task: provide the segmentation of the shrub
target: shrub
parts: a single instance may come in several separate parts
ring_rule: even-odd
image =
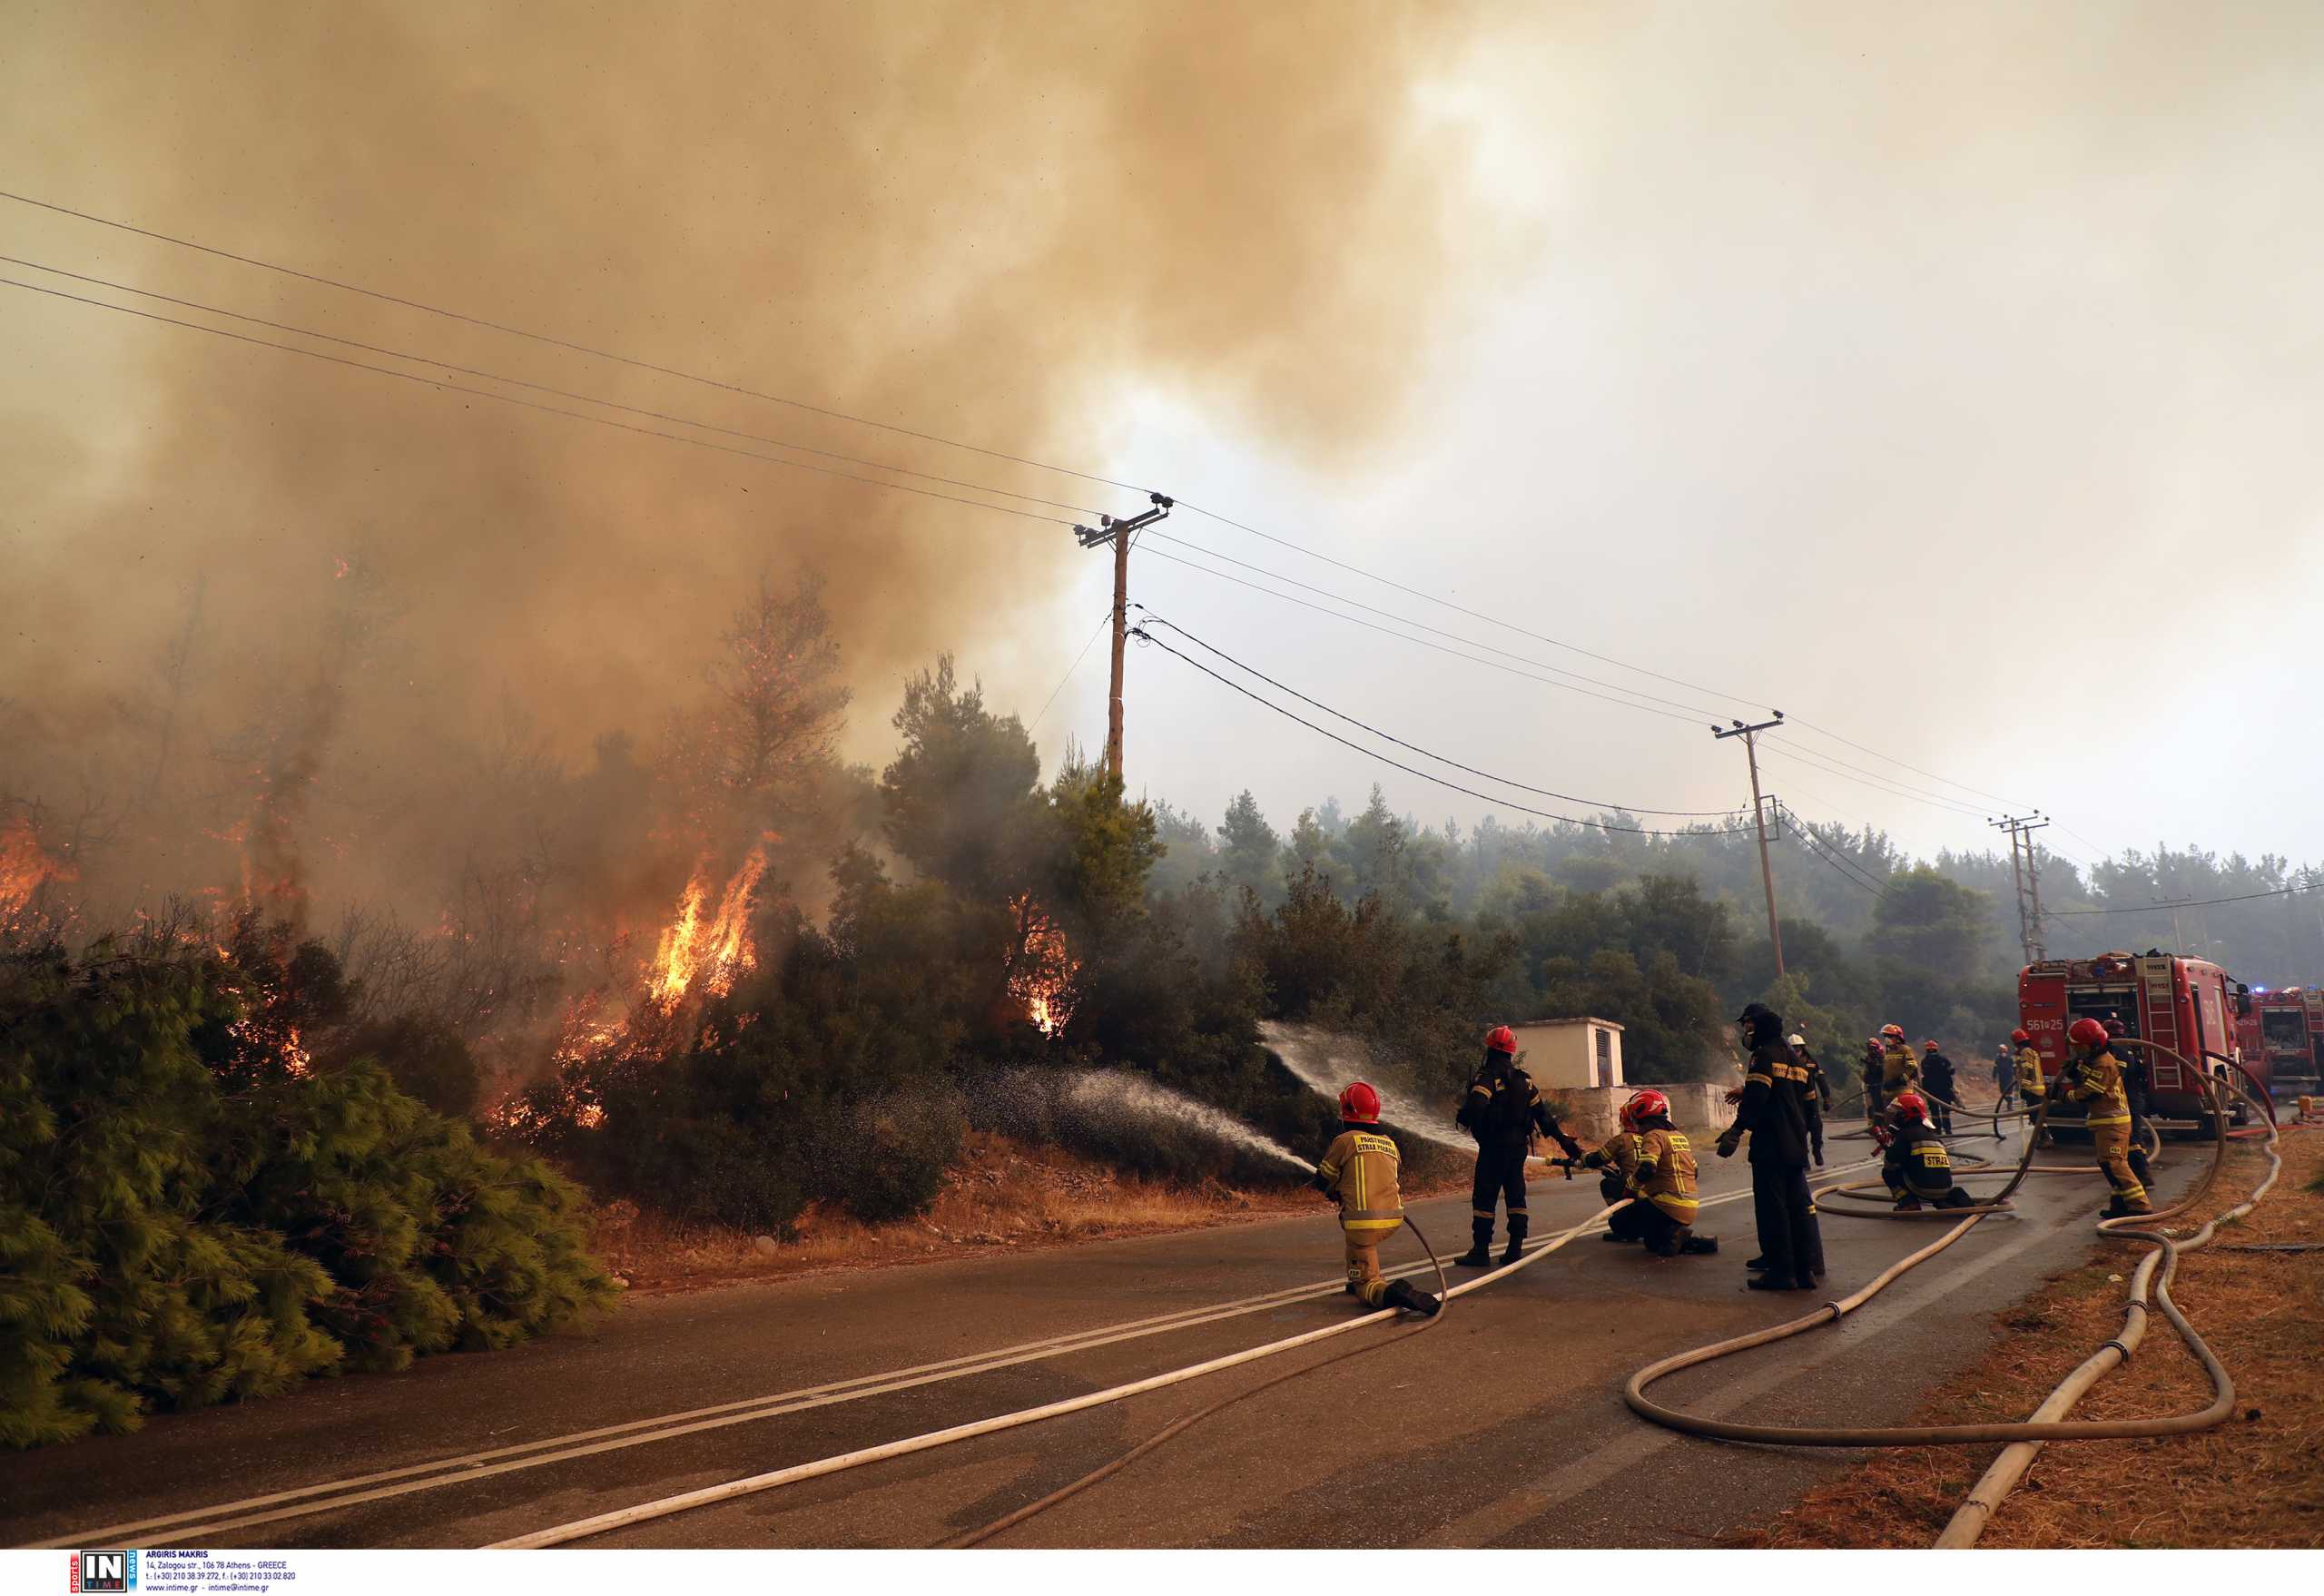
[[[283,1017],[336,976],[311,945],[253,966],[203,951],[132,957],[103,942],[77,961],[51,949],[0,960],[0,1442],[17,1447],[136,1427],[148,1407],[180,1409],[281,1392],[317,1372],[401,1366],[421,1352],[506,1345],[611,1299],[612,1284],[583,1250],[575,1193],[543,1167],[486,1153],[466,1129],[402,1094],[376,1065],[311,1074]]]

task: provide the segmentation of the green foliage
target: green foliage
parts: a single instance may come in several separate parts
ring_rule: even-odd
[[[407,1013],[358,1026],[335,1041],[332,1050],[338,1059],[373,1060],[386,1069],[399,1089],[437,1113],[465,1119],[475,1112],[481,1083],[479,1069],[460,1034],[439,1018],[431,1015]]]
[[[486,1154],[465,1128],[403,1096],[376,1065],[309,1073],[297,1030],[341,1010],[346,988],[328,953],[244,927],[223,959],[206,949],[133,955],[103,942],[78,960],[44,949],[0,963],[0,1442],[21,1447],[135,1426],[149,1407],[182,1409],[278,1393],[320,1371],[399,1366],[416,1355],[454,1345],[493,1346],[546,1329],[611,1297],[611,1284],[582,1250],[576,1194],[545,1168]]]
[[[1987,894],[1964,886],[1929,866],[1921,866],[1893,877],[1875,910],[1875,926],[1868,942],[1876,952],[1941,979],[1955,981],[1970,980],[1979,973],[1982,951],[1989,932]]]

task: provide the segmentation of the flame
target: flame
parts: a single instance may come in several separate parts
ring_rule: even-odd
[[[748,922],[756,892],[767,864],[763,845],[754,846],[722,891],[715,914],[704,921],[704,913],[709,896],[708,877],[698,868],[690,881],[674,921],[662,935],[648,983],[647,999],[666,1014],[694,987],[716,996],[728,991],[737,975],[755,966],[755,954],[748,937]]]
[[[1009,901],[1018,917],[1019,931],[1018,946],[1010,959],[1006,985],[1010,997],[1024,1007],[1028,1019],[1047,1036],[1054,1036],[1069,1021],[1075,1004],[1072,983],[1080,963],[1071,957],[1064,934],[1049,914],[1027,894],[1019,894]]]
[[[0,830],[0,929],[7,929],[34,919],[31,906],[34,895],[45,882],[71,882],[77,876],[72,866],[44,852],[29,818],[20,815]]]

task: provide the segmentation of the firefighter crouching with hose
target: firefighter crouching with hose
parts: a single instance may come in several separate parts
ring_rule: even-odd
[[[1519,1259],[1529,1227],[1524,1167],[1534,1130],[1558,1144],[1569,1158],[1580,1158],[1583,1150],[1561,1128],[1527,1074],[1514,1063],[1515,1038],[1509,1027],[1498,1026],[1486,1035],[1483,1062],[1465,1095],[1455,1121],[1477,1140],[1478,1153],[1472,1196],[1472,1244],[1470,1251],[1453,1261],[1457,1266],[1478,1268],[1490,1266],[1496,1199],[1506,1202],[1509,1242],[1500,1260],[1504,1266]]]
[[[1941,1209],[1972,1207],[1974,1198],[1954,1183],[1949,1152],[1938,1130],[1929,1122],[1928,1103],[1917,1091],[1901,1092],[1892,1103],[1892,1135],[1883,1157],[1882,1177],[1898,1211],[1913,1211],[1926,1206]]]
[[[1375,1089],[1360,1080],[1344,1089],[1338,1098],[1343,1128],[1319,1161],[1313,1185],[1338,1202],[1344,1235],[1347,1292],[1374,1310],[1386,1305],[1433,1317],[1441,1308],[1440,1301],[1403,1281],[1384,1279],[1377,1256],[1380,1245],[1402,1226],[1403,1218],[1398,1180],[1400,1152],[1393,1141],[1379,1130],[1380,1102]]]
[[[1717,1253],[1717,1237],[1695,1236],[1691,1228],[1699,1212],[1696,1166],[1689,1139],[1672,1125],[1667,1095],[1649,1088],[1633,1095],[1620,1110],[1620,1129],[1606,1144],[1579,1159],[1579,1167],[1608,1169],[1600,1192],[1610,1203],[1627,1194],[1632,1199],[1609,1217],[1606,1241],[1620,1243],[1640,1242],[1658,1256]]]
[[[2106,1176],[2114,1194],[2102,1217],[2151,1214],[2153,1210],[2144,1185],[2134,1171],[2128,1157],[2132,1120],[2121,1059],[2112,1051],[2105,1026],[2095,1018],[2076,1019],[2067,1033],[2074,1056],[2049,1088],[2051,1096],[2088,1104],[2086,1122],[2098,1164]]]

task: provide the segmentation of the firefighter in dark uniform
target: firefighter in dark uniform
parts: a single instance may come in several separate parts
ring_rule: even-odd
[[[1884,1154],[1882,1177],[1898,1211],[1914,1211],[1925,1206],[1946,1210],[1974,1206],[1972,1195],[1954,1184],[1949,1152],[1940,1134],[1929,1121],[1930,1106],[1919,1092],[1901,1092],[1893,1104],[1893,1136]]]
[[[1939,1136],[1949,1137],[1954,1135],[1950,1107],[1956,1099],[1955,1065],[1942,1051],[1937,1041],[1932,1039],[1925,1041],[1920,1069],[1928,1118]]]
[[[1477,1268],[1490,1266],[1496,1199],[1506,1203],[1509,1243],[1501,1259],[1504,1266],[1519,1259],[1528,1229],[1524,1166],[1534,1130],[1558,1144],[1569,1158],[1581,1158],[1582,1148],[1564,1132],[1527,1074],[1514,1064],[1515,1039],[1508,1026],[1497,1026],[1487,1035],[1482,1065],[1471,1083],[1456,1119],[1477,1140],[1478,1153],[1472,1195],[1472,1246],[1454,1262],[1459,1266]]]
[[[1667,1095],[1649,1088],[1634,1095],[1619,1112],[1621,1128],[1608,1143],[1578,1160],[1581,1167],[1606,1167],[1610,1171],[1600,1190],[1619,1180],[1607,1200],[1627,1194],[1632,1200],[1608,1217],[1608,1241],[1639,1241],[1659,1256],[1716,1253],[1717,1238],[1692,1234],[1699,1208],[1695,1162],[1689,1139],[1672,1126]]]
[[[2016,1074],[2014,1059],[2009,1043],[1997,1044],[1994,1068],[1994,1077],[1997,1096],[1997,1106],[2004,1108],[2014,1093]]]
[[[1339,1099],[1343,1128],[1318,1162],[1313,1184],[1338,1203],[1344,1236],[1347,1292],[1374,1310],[1386,1305],[1433,1317],[1442,1306],[1436,1298],[1401,1280],[1384,1280],[1378,1264],[1378,1246],[1403,1224],[1398,1177],[1401,1157],[1396,1144],[1379,1127],[1380,1102],[1375,1089],[1360,1080],[1344,1089]]]
[[[2086,1122],[2098,1164],[2112,1187],[2112,1198],[2102,1217],[2112,1217],[2152,1213],[2144,1183],[2134,1174],[2128,1155],[2132,1122],[2120,1058],[2109,1047],[2109,1039],[2102,1021],[2087,1017],[2074,1020],[2067,1034],[2074,1054],[2050,1087],[2051,1095],[2088,1104]]]
[[[1813,1057],[1801,1035],[1796,1033],[1787,1038],[1796,1058],[1808,1071],[1809,1090],[1805,1105],[1808,1112],[1811,1150],[1815,1165],[1820,1168],[1824,1162],[1825,1121],[1833,1108],[1833,1094],[1828,1078],[1818,1061]]]
[[[1720,1158],[1731,1157],[1748,1135],[1755,1211],[1759,1223],[1762,1269],[1748,1281],[1751,1290],[1814,1290],[1816,1263],[1821,1254],[1820,1236],[1805,1175],[1810,1154],[1807,1111],[1808,1074],[1783,1039],[1780,1017],[1757,1001],[1738,1016],[1750,1059],[1736,1118],[1716,1144]]]
[[[1882,1086],[1885,1051],[1880,1038],[1876,1035],[1866,1039],[1866,1049],[1860,1064],[1863,1105],[1867,1124],[1876,1126],[1879,1121],[1883,1100]]]
[[[2112,1049],[2120,1060],[2131,1120],[2131,1138],[2126,1156],[2134,1175],[2144,1187],[2152,1187],[2151,1168],[2143,1145],[2148,1134],[2150,1061],[2143,1049],[2124,1047]],[[2111,1044],[2127,1037],[2127,1029],[2119,1018],[2110,1017],[2104,1023]]]
[[[2015,1047],[2015,1088],[2021,1102],[2030,1110],[2043,1100],[2046,1092],[2039,1052],[2034,1048],[2031,1034],[2022,1028],[2012,1032],[2012,1041]],[[2036,1146],[2044,1148],[2055,1146],[2054,1138],[2044,1126],[2036,1140]]]

